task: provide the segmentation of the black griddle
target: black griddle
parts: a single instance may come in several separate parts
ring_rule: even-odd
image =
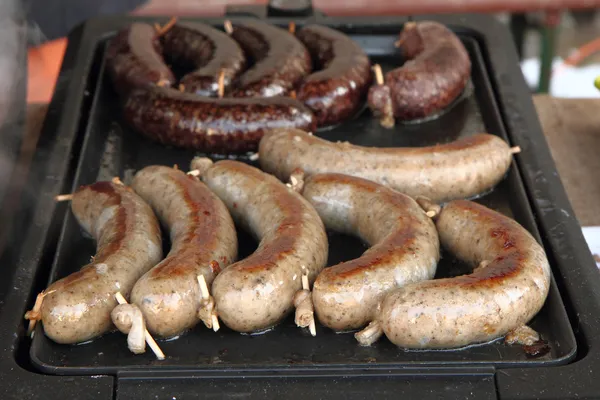
[[[58,345],[45,337],[39,325],[32,340],[25,336],[24,312],[32,307],[36,295],[50,283],[86,265],[95,250],[93,241],[84,236],[66,204],[55,204],[53,196],[92,182],[119,176],[126,181],[139,169],[154,164],[187,166],[196,152],[160,146],[130,130],[122,121],[116,95],[104,72],[105,43],[118,30],[135,20],[127,16],[91,20],[72,32],[56,91],[48,113],[29,186],[34,189],[33,206],[21,212],[29,233],[22,238],[20,257],[3,264],[10,273],[13,289],[5,296],[0,317],[0,341],[5,347],[0,356],[2,398],[42,397],[47,398],[186,398],[198,395],[225,397],[349,398],[410,396],[416,398],[566,398],[576,395],[600,395],[600,385],[591,379],[599,356],[593,345],[600,340],[598,274],[558,177],[536,117],[508,31],[488,16],[421,16],[445,23],[461,37],[474,63],[471,81],[465,97],[439,118],[425,123],[399,125],[392,131],[381,128],[367,110],[343,125],[317,132],[321,137],[369,146],[421,146],[447,142],[486,130],[522,148],[504,182],[477,201],[516,219],[545,245],[554,276],[547,303],[530,324],[548,341],[551,351],[540,357],[528,357],[520,346],[507,346],[500,341],[451,351],[403,351],[384,338],[371,348],[359,347],[351,334],[337,334],[318,326],[316,338],[295,327],[292,316],[272,331],[258,336],[242,335],[223,327],[216,335],[201,324],[176,340],[159,342],[168,359],[157,362],[150,352],[136,357],[127,350],[125,335],[113,332],[86,344],[72,346]],[[269,18],[269,22],[284,27],[293,19],[298,27],[308,22],[323,24],[341,30],[358,42],[375,62],[387,70],[402,62],[393,44],[406,18],[330,18],[318,13],[306,18]],[[356,239],[330,232],[330,265],[359,256],[365,247]],[[438,268],[438,277],[464,272],[464,266],[445,254]],[[239,231],[240,257],[250,254],[257,245],[245,232]],[[256,15],[229,15],[231,21],[259,17],[265,10],[258,7]],[[224,18],[196,19],[220,27]],[[139,21],[162,22],[166,19],[134,18]]]

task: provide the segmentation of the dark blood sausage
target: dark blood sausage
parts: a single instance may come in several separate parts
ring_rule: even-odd
[[[291,312],[294,306],[294,296],[302,287],[302,276],[306,275],[309,282],[313,282],[326,263],[328,254],[328,241],[323,224],[314,208],[301,196],[272,176],[243,163],[229,160],[220,161],[207,169],[202,159],[193,159],[191,169],[201,168],[202,180],[225,203],[233,218],[251,233],[260,242],[257,249],[253,254],[223,270],[214,280],[212,290],[219,316],[228,327],[239,332],[254,332],[263,331],[276,325]]]
[[[460,138],[450,143],[418,148],[379,148],[354,145],[347,142],[339,143],[331,142],[296,129],[283,129],[268,132],[260,142],[259,155],[262,169],[287,182],[296,169],[302,169],[306,174],[327,173],[340,173],[370,180],[392,188],[411,197],[424,196],[438,202],[461,198],[470,198],[491,189],[502,180],[511,164],[513,154],[517,149],[511,149],[505,141],[495,135],[481,134]]]
[[[283,127],[295,127],[311,131],[315,129],[314,115],[300,102],[287,97],[261,98],[225,98],[221,99],[202,97],[189,93],[183,93],[173,89],[156,87],[149,87],[131,92],[126,98],[124,113],[125,120],[138,132],[163,144],[209,152],[237,153],[256,150],[263,133],[271,129]]]
[[[454,348],[476,343],[488,342],[521,327],[537,314],[543,305],[548,294],[550,283],[550,267],[543,249],[531,235],[515,221],[483,206],[466,200],[456,200],[444,206],[436,221],[441,245],[453,255],[475,268],[471,274],[456,277],[415,283],[393,290],[383,299],[376,323],[393,343],[403,348]],[[369,328],[375,330],[377,325]]]
[[[204,96],[215,97],[218,93],[218,81],[221,70],[224,74],[224,88],[227,89],[235,78],[243,71],[246,63],[244,54],[238,43],[228,35],[207,25],[199,23],[178,23],[168,30],[162,38],[165,56],[174,63],[194,71],[184,75],[180,81],[184,91]]]
[[[254,65],[242,75],[237,83],[240,88],[232,93],[234,97],[268,97],[286,95],[299,83],[301,79],[311,72],[312,66],[310,55],[302,43],[293,35],[287,31],[259,21],[247,21],[233,26],[232,37],[241,45],[247,56],[254,60]]]
[[[385,76],[385,83],[381,85],[376,85],[371,88],[369,94],[369,105],[375,115],[387,117],[386,106],[391,102],[394,117],[403,120],[423,118],[439,112],[451,104],[462,92],[470,76],[471,64],[468,53],[459,38],[443,25],[436,22],[425,21],[416,23],[407,23],[400,35],[397,44],[407,61],[400,67],[389,72]]]
[[[339,31],[324,26],[310,25],[303,28],[297,33],[297,37],[302,41],[309,51],[313,62],[320,71],[311,74],[302,81],[297,94],[297,98],[305,103],[315,114],[319,126],[335,124],[353,116],[358,112],[362,105],[371,82],[370,60],[357,43]]]
[[[410,197],[370,181],[341,174],[317,174],[307,178],[302,195],[314,206],[326,227],[337,232],[356,235],[371,246],[361,257],[327,268],[319,274],[313,286],[312,297],[316,314],[321,324],[336,331],[346,331],[363,327],[375,318],[378,304],[386,293],[395,288],[411,283],[433,278],[440,255],[438,235],[434,224],[421,207]]]
[[[173,86],[176,80],[173,74],[166,64],[162,56],[162,46],[154,28],[147,24],[135,23],[120,32],[109,42],[106,53],[106,61],[107,69],[117,91],[124,93],[131,89],[158,83],[165,86]]]
[[[117,304],[114,295],[119,291],[127,298],[136,281],[162,258],[162,244],[159,224],[150,207],[128,187],[108,182],[99,182],[91,185],[82,187],[73,194],[71,205],[73,213],[81,226],[97,240],[97,253],[90,263],[78,271],[55,282],[46,289],[41,311],[41,317],[46,335],[56,342],[71,344],[90,340],[112,329],[111,312]]]

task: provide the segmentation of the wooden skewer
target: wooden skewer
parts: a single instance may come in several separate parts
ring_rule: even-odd
[[[52,290],[48,292],[43,291],[37,295],[36,300],[34,306],[31,310],[26,312],[24,317],[29,320],[28,330],[27,331],[27,335],[33,337],[33,331],[36,325],[38,320],[41,319],[40,313],[44,297],[49,294],[50,294],[56,291]]]
[[[145,329],[145,338],[146,342],[159,360],[164,360],[165,356],[164,354],[147,329]],[[127,300],[126,300],[119,291],[115,295],[116,299],[119,304],[128,304]]]
[[[188,172],[187,173],[187,174],[192,176],[196,177],[200,175],[200,171],[198,170],[192,170]]]
[[[296,25],[294,21],[290,21],[288,28],[290,33],[293,34],[295,34],[296,29]]]
[[[111,181],[112,181],[112,183],[119,185],[124,185],[124,184],[119,177],[113,177]]]
[[[173,169],[178,170],[179,169],[177,164],[174,164],[173,167]]]
[[[221,69],[219,73],[218,82],[218,97],[221,98],[224,96],[224,78],[225,80],[224,73],[224,69]]]
[[[232,23],[230,22],[232,21],[226,20],[224,22],[224,28],[227,34],[232,34],[233,30]]]
[[[165,25],[161,26],[158,24],[154,25],[156,32],[159,37],[164,35],[165,34],[174,26],[177,21],[177,17],[172,17]]]
[[[197,278],[199,285],[202,297],[204,300],[208,300],[210,298],[210,294],[204,277],[203,275],[198,275]],[[220,329],[220,325],[217,317],[215,313],[213,312],[211,316],[212,324],[213,331],[216,332]]]
[[[316,336],[316,326],[315,321],[313,316],[309,325],[309,331],[313,337]],[[303,290],[305,290],[309,291],[310,289],[309,285],[308,276],[306,275],[302,275],[302,284]]]
[[[73,197],[73,195],[71,194],[63,194],[55,196],[55,201],[59,202],[66,201],[71,201]]]
[[[521,152],[521,150],[520,146],[514,146],[516,147],[511,147],[510,149],[510,153],[513,154],[517,154]]]
[[[375,74],[376,82],[379,85],[383,85],[384,83],[384,79],[381,67],[379,64],[375,64],[372,68]]]

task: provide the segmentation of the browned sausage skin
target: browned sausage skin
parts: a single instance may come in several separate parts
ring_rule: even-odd
[[[155,30],[151,25],[140,23],[135,23],[120,32],[109,42],[106,53],[107,70],[112,79],[115,89],[120,93],[124,93],[133,88],[159,83],[167,87],[174,85],[176,80],[172,72],[166,65],[162,56],[162,46]]]
[[[464,90],[471,72],[471,64],[468,53],[459,38],[442,24],[432,21],[408,22],[400,35],[397,45],[401,50],[406,61],[402,66],[385,74],[385,83],[373,86],[369,93],[369,105],[374,114],[383,119],[393,117],[403,120],[420,119],[437,113],[449,106]],[[393,115],[389,116],[391,102]]]
[[[315,208],[327,228],[343,233],[357,235],[371,246],[361,257],[327,268],[321,272],[314,283],[312,297],[318,319],[325,326],[338,331],[346,331],[361,328],[375,318],[379,302],[386,293],[393,289],[410,283],[433,278],[439,258],[439,241],[435,225],[416,202],[407,196],[367,180],[340,174],[317,174],[308,178],[304,184],[303,195]]]
[[[219,73],[223,73],[223,82],[225,92],[231,84],[243,70],[246,64],[244,53],[238,44],[228,35],[207,25],[199,23],[180,22],[176,24],[166,32],[162,38],[165,56],[176,64],[193,69],[193,71],[183,76],[180,82],[184,91],[194,93],[202,96],[217,97],[219,89]]]
[[[287,97],[259,98],[214,98],[202,97],[189,93],[183,93],[173,89],[156,87],[146,87],[131,92],[125,97],[124,117],[128,124],[144,135],[163,144],[215,153],[238,153],[256,150],[263,134],[268,130],[285,127],[295,127],[308,130],[315,130],[315,119],[311,112],[300,102]]]
[[[381,329],[392,342],[403,348],[454,348],[476,343],[486,342],[505,335],[527,323],[542,307],[548,294],[550,283],[550,267],[543,249],[531,235],[514,220],[476,203],[464,200],[458,200],[446,204],[437,218],[436,224],[442,246],[459,259],[475,267],[472,274],[455,277],[416,283],[391,291],[383,300],[375,325],[367,329]],[[362,343],[370,344],[377,334]],[[360,332],[357,337],[362,340]]]
[[[297,169],[301,169],[309,175],[319,173],[340,173],[367,179],[392,188],[412,197],[424,196],[438,202],[459,198],[470,198],[491,189],[503,178],[511,164],[513,154],[518,148],[511,149],[501,138],[487,134],[479,134],[459,139],[451,143],[419,148],[384,148],[364,147],[345,143],[333,143],[296,129],[282,129],[266,133],[261,141],[259,151],[261,167],[266,171],[272,173],[284,181],[288,181],[291,174]]]
[[[294,296],[302,287],[302,276],[306,275],[311,284],[327,262],[328,244],[323,224],[315,210],[305,199],[272,176],[245,164],[233,161],[219,161],[209,168],[196,158],[192,163],[192,170],[200,165],[203,182],[226,204],[233,218],[258,239],[260,245],[253,254],[222,271],[214,280],[212,290],[219,318],[230,328],[237,331],[250,333],[264,331],[276,325],[291,312],[294,306]]]
[[[162,223],[170,232],[171,250],[165,259],[140,278],[132,290],[131,302],[138,305],[144,316],[149,331],[161,337],[172,337],[180,334],[196,325],[200,320],[197,312],[206,305],[202,297],[198,279],[199,275],[203,276],[209,288],[216,275],[234,261],[237,255],[237,237],[233,222],[224,204],[203,183],[179,170],[162,166],[149,166],[136,173],[131,186],[153,209]],[[204,322],[211,327],[210,309]]]
[[[120,291],[126,297],[138,279],[162,258],[161,236],[158,222],[149,206],[129,188],[109,182],[99,182],[91,185],[82,187],[73,194],[71,205],[74,214],[81,226],[97,240],[98,251],[90,264],[66,277],[55,282],[46,289],[41,311],[41,318],[46,336],[59,343],[76,343],[90,340],[112,329],[110,312],[118,304],[113,295]]]
[[[320,70],[306,77],[299,86],[297,98],[302,101],[314,112],[319,126],[336,124],[354,116],[360,109],[363,103],[371,81],[370,62],[368,57],[357,43],[339,31],[324,26],[314,25],[309,25],[298,31],[297,36],[308,49],[314,62]]]
[[[254,60],[254,65],[241,75],[237,83],[239,88],[233,91],[232,95],[236,97],[269,97],[286,95],[299,83],[302,78],[311,72],[312,66],[310,55],[305,47],[294,35],[283,29],[268,24],[264,22],[248,20],[233,25],[232,37],[238,42],[248,56]]]

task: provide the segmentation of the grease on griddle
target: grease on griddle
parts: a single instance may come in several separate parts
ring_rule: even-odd
[[[531,345],[524,345],[523,348],[527,358],[538,358],[543,356],[549,353],[550,347],[546,340],[540,340]]]

